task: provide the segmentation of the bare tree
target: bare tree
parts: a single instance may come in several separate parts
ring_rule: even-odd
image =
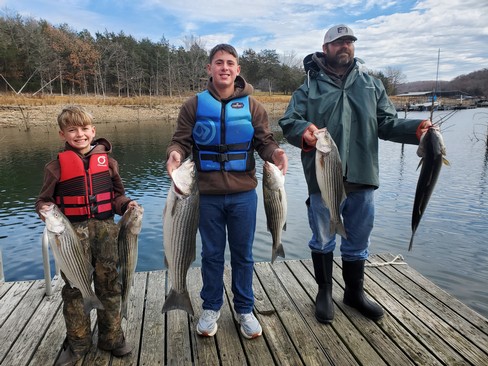
[[[388,95],[393,95],[397,93],[397,89],[398,85],[406,81],[406,77],[400,69],[395,68],[391,67],[387,67],[384,74],[388,82],[390,90],[387,90]]]

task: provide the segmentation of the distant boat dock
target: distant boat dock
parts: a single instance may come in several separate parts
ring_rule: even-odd
[[[254,286],[256,302],[255,313],[263,326],[263,336],[253,340],[246,340],[240,335],[232,308],[232,294],[230,288],[230,269],[226,266],[225,279],[225,300],[216,337],[203,338],[196,335],[195,327],[202,310],[199,294],[201,283],[200,268],[190,268],[188,279],[190,294],[196,314],[194,318],[179,310],[162,315],[161,310],[168,287],[168,275],[166,270],[136,273],[135,282],[130,299],[128,321],[122,322],[127,341],[134,346],[134,351],[127,357],[118,359],[96,348],[97,331],[96,312],[92,311],[94,346],[79,365],[310,365],[488,365],[488,320],[436,286],[406,264],[384,264],[393,260],[393,254],[383,254],[370,257],[370,266],[366,268],[365,289],[385,310],[385,317],[376,323],[365,318],[342,303],[343,287],[339,258],[335,258],[333,295],[336,307],[335,319],[331,325],[319,324],[314,317],[314,301],[317,289],[311,260],[291,260],[256,263]],[[0,283],[0,365],[53,365],[58,356],[65,335],[60,286],[54,280],[52,295],[46,296],[45,280]]]
[[[435,92],[431,91],[422,91],[420,92],[410,92],[396,95],[391,97],[397,111],[429,111],[433,108],[436,110],[448,110],[471,109],[479,107],[488,107],[488,101],[485,99],[477,99],[460,91],[439,91]]]

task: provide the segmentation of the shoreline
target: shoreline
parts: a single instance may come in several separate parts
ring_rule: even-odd
[[[171,125],[176,123],[181,104],[175,102],[155,105],[151,106],[139,105],[96,105],[92,104],[76,103],[85,107],[93,116],[95,125],[99,123],[130,122],[156,121]],[[0,105],[0,128],[18,128],[22,130],[39,127],[50,127],[57,126],[56,118],[62,109],[67,103],[59,103],[55,104],[47,104],[38,106],[32,105]],[[288,102],[283,102],[261,102],[267,111],[270,122],[274,119],[280,118],[285,112]]]

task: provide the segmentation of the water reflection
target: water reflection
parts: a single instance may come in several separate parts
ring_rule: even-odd
[[[474,122],[473,111],[467,110],[450,117],[449,126],[444,133],[450,167],[443,167],[435,190],[417,231],[413,252],[407,252],[411,232],[410,225],[414,196],[419,172],[417,168],[419,161],[415,146],[380,141],[380,188],[376,192],[376,220],[372,238],[371,252],[401,254],[411,266],[476,310],[488,316],[488,253],[485,248],[488,237],[488,213],[486,200],[488,153],[484,144],[471,142]],[[42,128],[25,133],[12,129],[0,129],[0,245],[3,255],[5,274],[7,281],[43,278],[40,238],[44,225],[36,216],[33,209],[34,201],[41,187],[45,163],[54,158],[62,146],[55,128]],[[138,271],[164,269],[162,237],[162,213],[170,183],[165,171],[165,150],[173,132],[172,128],[156,122],[147,123],[97,124],[97,136],[105,137],[114,144],[114,156],[119,162],[121,174],[129,196],[139,201],[146,209],[140,240]],[[283,240],[287,259],[310,258],[307,244],[310,234],[305,207],[307,191],[300,160],[300,150],[282,141],[281,129],[274,124],[273,129],[288,155],[290,164],[285,185],[288,197],[289,214]],[[259,206],[254,253],[256,261],[271,261],[271,236],[266,227],[261,185],[262,163],[258,158],[257,165]],[[429,114],[409,113],[408,118],[425,118]],[[202,250],[198,236],[197,254]],[[194,265],[200,265],[199,254]]]

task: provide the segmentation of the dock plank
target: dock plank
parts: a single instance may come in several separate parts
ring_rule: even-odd
[[[385,291],[379,290],[380,287],[388,288],[397,283],[401,285],[396,287],[397,291],[391,294],[399,301],[401,298],[406,307],[421,320],[424,327],[428,329],[439,342],[439,347],[444,349],[445,356],[450,356],[449,362],[465,362],[466,359],[475,364],[482,364],[484,356],[482,353],[478,352],[477,347],[473,347],[473,344],[460,335],[456,328],[452,328],[446,321],[446,318],[444,313],[445,307],[443,306],[433,311],[431,306],[426,306],[424,302],[428,302],[427,298],[433,298],[430,294],[421,289],[421,294],[413,293],[406,288],[409,281],[403,277],[396,282],[391,278],[380,274],[387,271],[393,276],[395,269],[391,267],[379,268],[368,268],[368,276],[376,282],[378,291],[380,291],[384,294],[377,298],[380,300],[385,297]],[[424,301],[418,300],[423,298]]]
[[[15,283],[13,282],[4,282],[0,281],[0,299],[4,298],[3,297]]]
[[[315,337],[310,337],[310,329],[302,316],[297,316],[297,309],[293,300],[297,300],[297,302],[310,302],[309,298],[302,296],[303,292],[293,291],[298,287],[285,285],[280,281],[279,276],[273,275],[281,269],[285,269],[276,262],[276,266],[272,268],[270,264],[258,266],[256,270],[261,279],[268,279],[264,283],[265,290],[273,303],[279,317],[291,339],[297,352],[304,365],[326,365],[328,360],[321,348]],[[283,286],[287,286],[288,294],[284,291]]]
[[[202,284],[200,268],[191,268],[188,272],[188,288],[194,311],[194,315],[191,319],[190,325],[193,336],[192,348],[194,353],[195,364],[206,366],[218,365],[220,361],[219,360],[218,348],[216,344],[216,337],[204,337],[198,336],[195,330],[197,325],[198,320],[202,312],[202,301],[199,294]]]
[[[59,290],[53,296],[48,298],[46,297],[41,301],[35,311],[26,324],[23,330],[16,339],[9,352],[2,362],[7,365],[13,365],[20,366],[27,365],[37,346],[41,341],[51,324],[54,316],[61,306],[61,294]]]
[[[122,320],[122,327],[126,340],[136,351],[130,353],[130,354],[122,358],[112,357],[111,366],[137,365],[138,363],[139,352],[136,352],[140,347],[140,342],[143,324],[142,320],[144,319],[144,307],[147,279],[147,273],[137,272],[134,277],[134,282],[131,291],[129,295],[127,320]]]
[[[429,317],[425,315],[426,309],[416,302],[409,294],[402,292],[398,285],[385,292],[383,288],[388,288],[391,284],[387,277],[376,278],[377,282],[373,280],[375,271],[368,267],[365,271],[365,291],[387,311],[388,315],[393,317],[397,322],[405,328],[405,337],[413,336],[418,342],[424,346],[419,352],[426,353],[432,352],[443,364],[462,364],[463,360],[450,346],[445,343],[443,338],[428,326],[431,321]],[[419,317],[423,317],[428,323],[423,322]],[[381,282],[381,286],[377,283]]]
[[[23,282],[16,282],[9,285],[3,285],[7,290],[4,294],[0,300],[0,326],[2,326],[5,322],[11,315],[14,310],[17,306],[22,300],[29,288],[33,286],[33,282],[21,281]]]
[[[342,339],[347,349],[349,349],[352,356],[356,359],[359,364],[363,364],[386,365],[381,355],[375,350],[361,332],[361,326],[357,325],[363,318],[353,309],[343,305],[342,303],[343,289],[337,284],[338,279],[342,279],[342,272],[335,266],[333,272],[333,276],[335,281],[333,285],[333,296],[335,303],[335,316],[332,325],[337,335]],[[311,283],[310,278],[308,281],[308,292],[312,287],[314,296],[317,290],[317,285]],[[313,273],[313,265],[311,261],[304,262],[310,273]],[[341,362],[342,356],[334,361]]]
[[[223,364],[230,365],[241,365],[246,364],[246,355],[240,337],[235,313],[233,309],[233,294],[231,288],[231,275],[230,267],[226,267],[224,270],[224,303],[221,309],[221,315],[218,323],[219,329],[216,335],[216,341],[219,348],[220,359]],[[257,340],[262,342],[262,339]]]
[[[59,306],[54,315],[54,317],[50,325],[37,348],[34,348],[35,351],[29,365],[48,365],[52,364],[53,360],[56,360],[60,351],[62,343],[65,337],[65,324],[61,306]]]
[[[161,312],[165,298],[163,295],[165,292],[166,272],[159,271],[149,272],[147,278],[147,288],[145,297],[146,299],[143,322],[140,351],[139,365],[149,366],[152,365],[164,365],[165,345],[166,334],[165,333],[165,318]],[[160,352],[155,352],[156,349]]]
[[[488,365],[488,320],[445,292],[407,265],[378,266],[393,259],[393,255],[384,253],[371,257],[365,272],[364,288],[368,295],[385,309],[385,317],[377,322],[370,321],[342,302],[344,283],[342,278],[340,257],[334,260],[333,298],[335,305],[335,317],[332,324],[325,325],[317,322],[314,315],[314,303],[317,289],[311,260],[278,260],[273,264],[266,262],[255,264],[253,288],[255,296],[255,314],[263,328],[263,336],[249,341],[240,334],[236,315],[233,308],[233,296],[231,288],[231,268],[226,265],[224,273],[224,304],[218,324],[219,329],[215,337],[201,337],[196,334],[195,328],[202,311],[202,302],[199,295],[202,284],[200,269],[195,266],[188,271],[188,288],[195,313],[193,317],[183,311],[175,310],[162,315],[161,311],[169,285],[167,270],[136,273],[134,286],[129,298],[128,317],[122,324],[127,341],[135,348],[128,357],[114,358],[110,353],[97,348],[98,331],[96,323],[96,310],[91,313],[93,335],[91,351],[76,366],[177,365],[208,366],[265,365]],[[51,297],[44,296],[43,280],[6,283],[0,284],[0,365],[53,365],[58,357],[65,334],[65,328],[59,288]]]
[[[345,327],[342,311],[335,306],[335,319],[332,324],[326,325],[319,323],[315,318],[315,298],[317,294],[318,287],[312,274],[308,271],[307,266],[300,261],[288,261],[284,262],[275,263],[276,267],[287,265],[289,272],[283,271],[277,272],[282,282],[288,284],[288,287],[296,287],[300,289],[294,291],[304,291],[299,297],[291,295],[294,302],[298,309],[298,311],[305,319],[308,325],[320,344],[325,353],[331,361],[329,362],[339,361],[344,364],[351,365],[358,365],[357,361],[348,349],[346,345],[342,340],[337,330]],[[304,297],[305,293],[308,298]]]
[[[263,289],[263,295],[265,294],[274,307],[274,312],[265,316],[258,313],[258,318],[263,328],[263,332],[267,340],[273,356],[279,365],[303,365],[304,363],[296,346],[295,341],[286,326],[282,321],[282,314],[286,309],[286,305],[275,295],[282,290],[281,286],[277,283],[277,279],[271,279],[266,276],[269,271],[266,263],[260,263],[255,269],[256,274]],[[296,314],[297,318],[300,315]]]
[[[9,357],[7,354],[21,335],[26,325],[38,307],[44,296],[43,290],[38,288],[39,280],[31,282],[30,286],[22,286],[16,290],[11,302],[8,302],[10,306],[14,301],[15,305],[10,314],[2,324],[0,335],[0,364],[3,363],[3,360]],[[21,294],[21,289],[27,287],[25,292]]]

